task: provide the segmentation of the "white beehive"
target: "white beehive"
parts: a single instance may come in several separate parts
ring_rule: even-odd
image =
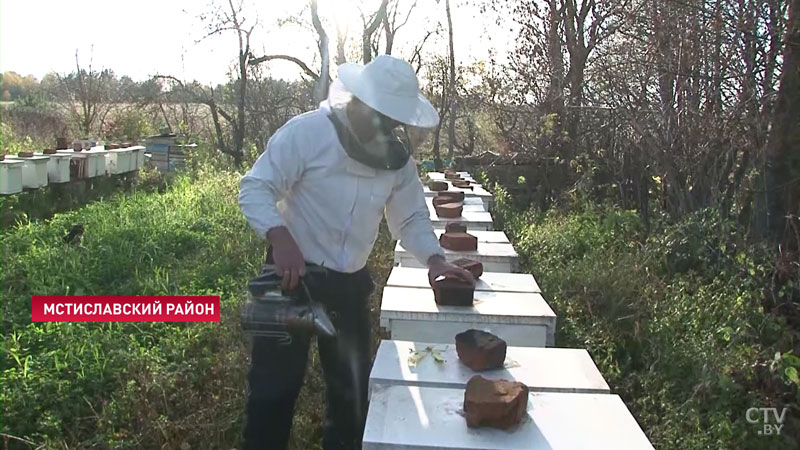
[[[96,146],[90,150],[81,152],[79,153],[87,156],[87,177],[97,177],[106,175],[106,156],[108,151]]]
[[[23,188],[22,183],[22,171],[23,161],[12,159],[5,159],[0,162],[0,194],[13,194],[21,192]]]
[[[490,428],[468,428],[463,414],[464,389],[434,388],[407,386],[381,386],[372,393],[363,440],[363,450],[425,450],[432,449],[495,450],[649,450],[654,448],[637,422],[619,396],[608,394],[545,392],[534,392],[529,394],[526,414],[519,425],[509,431]]]
[[[465,208],[460,217],[454,218],[443,218],[438,216],[433,209],[429,209],[430,219],[434,228],[444,228],[448,222],[456,222],[463,223],[467,225],[468,230],[491,230],[494,228],[491,214],[485,211],[471,211]]]
[[[132,171],[135,163],[133,160],[132,162],[133,152],[131,148],[123,148],[121,149],[116,149],[108,150],[106,155],[107,169],[109,174],[119,174]]]
[[[87,151],[76,152],[72,149],[58,149],[56,154],[68,154],[71,158],[70,162],[71,168],[71,179],[86,179],[95,175],[90,175],[89,164],[90,159]],[[96,162],[92,167],[93,171],[96,172]],[[96,161],[94,158],[92,161]]]
[[[445,306],[435,303],[433,289],[408,288],[388,286],[383,289],[380,320],[381,326],[388,330],[392,339],[449,344],[454,344],[455,335],[469,329],[478,329],[492,333],[514,346],[541,347],[553,345],[556,320],[556,315],[539,293],[475,291],[473,306]]]
[[[71,155],[64,153],[58,153],[54,154],[49,154],[49,159],[47,162],[48,183],[64,183],[70,181],[70,165]]]
[[[18,160],[22,162],[22,184],[23,188],[34,189],[48,185],[48,164],[49,156],[35,155],[31,157],[22,157],[11,155],[7,155],[5,159]]]
[[[465,365],[459,360],[455,345],[445,344],[417,343],[408,341],[383,340],[379,346],[369,378],[370,393],[379,385],[399,385],[464,389],[470,378],[477,374],[489,379],[502,379],[522,382],[533,392],[610,393],[610,388],[587,351],[583,349],[563,348],[507,347],[505,366],[500,369],[477,372]],[[416,356],[414,365],[408,364],[411,355]],[[435,350],[437,359],[432,356]]]
[[[132,154],[132,170],[138,170],[142,168],[144,164],[145,156],[145,147],[141,146],[131,146]]]

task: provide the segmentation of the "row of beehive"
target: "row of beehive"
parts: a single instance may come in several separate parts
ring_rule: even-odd
[[[144,165],[145,157],[145,148],[141,146],[135,146],[124,148],[106,150],[102,145],[89,150],[76,152],[72,149],[63,149],[50,154],[36,153],[28,157],[6,155],[0,163],[0,194],[13,194],[18,193],[25,189],[34,189],[53,184],[65,183],[73,180],[125,173],[138,170]]]
[[[518,256],[504,231],[493,231],[491,215],[492,196],[478,184],[467,190],[456,188],[448,181],[448,190],[466,191],[461,217],[444,220],[437,217],[432,200],[436,193],[425,186],[425,193],[435,231],[440,237],[447,222],[462,222],[478,241],[477,250],[466,252],[445,251],[447,259],[469,258],[482,262],[485,271],[476,282],[473,306],[443,306],[436,303],[427,278],[427,270],[397,242],[395,253],[395,265],[384,288],[381,307],[381,325],[389,332],[391,340],[382,341],[375,358],[369,381],[370,404],[363,442],[363,449],[422,449],[445,448],[474,449],[512,449],[653,448],[620,397],[615,396],[585,349],[553,348],[556,316],[542,296],[540,288],[532,275],[518,273]],[[490,379],[504,379],[522,382],[530,389],[527,411],[522,423],[510,431],[488,428],[468,429],[462,408],[466,384],[476,373]],[[455,335],[469,329],[480,329],[501,337],[508,345],[505,366],[500,370],[477,372],[460,363],[453,344]],[[444,180],[444,173],[428,173],[431,180]],[[466,172],[459,172],[463,179],[474,181]]]

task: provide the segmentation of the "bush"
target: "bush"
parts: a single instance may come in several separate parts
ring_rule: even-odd
[[[713,448],[795,448],[800,432],[796,419],[798,404],[796,380],[796,336],[783,317],[765,312],[762,303],[772,268],[768,251],[743,241],[735,232],[735,225],[719,218],[713,211],[703,211],[675,225],[660,225],[646,237],[634,212],[585,205],[570,213],[538,214],[510,209],[507,195],[500,187],[496,191],[495,217],[503,221],[519,252],[523,269],[534,274],[558,317],[557,346],[587,348],[613,390],[623,397],[656,448],[696,449]],[[758,436],[759,425],[747,422],[745,414],[749,407],[789,407],[787,422],[780,437]]]
[[[150,122],[150,118],[140,109],[129,109],[129,110],[118,112],[113,119],[105,123],[104,132],[106,139],[113,141],[137,141],[149,135],[153,134],[154,129]]]
[[[55,146],[56,137],[63,136],[69,133],[69,125],[57,107],[31,97],[9,107],[3,107],[2,111],[3,133],[2,139],[3,151],[7,153],[13,153],[20,150],[33,150],[40,151],[46,148],[51,148]],[[26,148],[12,149],[7,144],[20,143]]]

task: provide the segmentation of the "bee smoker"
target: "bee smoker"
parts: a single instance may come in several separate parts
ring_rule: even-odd
[[[308,333],[331,338],[336,336],[336,330],[323,304],[313,300],[308,288],[309,284],[313,285],[326,275],[324,268],[316,266],[307,267],[306,275],[300,280],[300,286],[292,292],[285,293],[281,287],[281,278],[273,265],[265,265],[261,274],[248,282],[249,298],[241,310],[241,324],[244,332],[248,335],[275,338],[280,344],[287,345],[292,342],[292,333]]]

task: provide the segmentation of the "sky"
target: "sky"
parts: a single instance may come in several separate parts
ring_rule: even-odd
[[[144,80],[155,74],[169,74],[185,80],[195,80],[205,83],[223,83],[239,50],[235,34],[229,33],[204,39],[205,29],[199,15],[212,9],[210,0],[139,0],[133,1],[95,0],[56,1],[52,0],[0,0],[0,72],[14,71],[23,75],[33,74],[38,80],[48,72],[68,73],[75,70],[76,49],[82,66],[88,66],[91,60],[94,69],[110,69],[119,75],[126,75],[136,80]],[[258,19],[258,25],[253,34],[253,53],[257,56],[263,54],[289,54],[316,66],[316,33],[297,24],[278,25],[278,21],[297,16],[310,24],[309,9],[302,10],[307,2],[299,0],[244,0],[248,20]],[[451,0],[456,59],[460,64],[488,60],[490,52],[496,52],[501,60],[513,41],[512,24],[496,26],[494,17],[482,13],[468,0]],[[350,30],[348,43],[356,49],[360,42],[362,23],[357,7],[363,4],[365,12],[373,12],[380,0],[319,0],[320,13],[331,41],[331,57],[335,56],[336,19]],[[394,55],[408,58],[415,44],[439,21],[446,27],[444,0],[418,0],[409,21],[397,34]],[[273,61],[268,63],[269,74],[276,78],[295,79],[300,77],[300,69],[290,62]],[[426,44],[426,51],[447,54],[447,31]],[[401,11],[405,13],[413,0],[401,0]]]

